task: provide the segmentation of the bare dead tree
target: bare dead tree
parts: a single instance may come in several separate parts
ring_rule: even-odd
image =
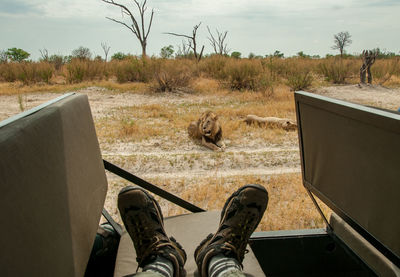
[[[208,32],[210,36],[208,39],[210,42],[210,43],[214,50],[215,54],[223,55],[227,55],[230,50],[228,49],[227,48],[227,44],[225,41],[228,31],[222,32],[220,33],[216,28],[217,37],[214,37],[214,36],[210,30],[210,29],[207,25]]]
[[[372,74],[370,69],[371,67],[374,63],[378,54],[376,51],[367,50],[363,50],[362,55],[361,55],[363,63],[360,69],[360,82],[361,84],[365,84],[366,75],[368,74],[368,83],[371,84],[372,84]]]
[[[39,49],[39,51],[41,55],[41,60],[45,61],[49,61],[49,57],[48,50],[45,48],[41,49]]]
[[[151,14],[148,25],[147,31],[145,25],[145,13],[147,9],[146,4],[148,0],[144,0],[141,4],[137,0],[133,0],[136,5],[140,15],[140,24],[138,23],[133,12],[129,10],[126,6],[116,2],[113,0],[100,0],[106,3],[119,7],[121,10],[122,16],[127,15],[130,19],[132,21],[131,26],[122,21],[107,17],[106,18],[122,25],[129,29],[132,33],[136,36],[140,43],[142,48],[142,57],[146,57],[147,40],[151,27],[154,13],[154,9],[152,9]]]
[[[103,42],[102,41],[101,46],[104,52],[105,56],[105,62],[107,62],[107,59],[109,51],[111,47],[106,44],[108,43]]]
[[[344,32],[340,32],[340,33],[334,35],[334,44],[332,47],[333,50],[339,49],[341,57],[343,57],[344,49],[344,48],[348,46],[352,43],[351,36],[348,31]]]
[[[201,61],[200,60],[202,57],[204,48],[204,44],[202,47],[200,53],[197,52],[197,43],[196,39],[197,31],[201,24],[201,21],[200,23],[196,25],[193,27],[192,36],[181,34],[174,33],[168,32],[164,34],[168,34],[176,36],[183,37],[187,38],[188,42],[188,47],[193,50],[193,53],[197,61]]]

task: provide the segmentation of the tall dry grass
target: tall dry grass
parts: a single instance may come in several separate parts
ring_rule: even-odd
[[[49,63],[45,62],[36,63],[28,62],[24,62],[20,63],[6,63],[0,64],[0,81],[11,82],[19,81],[26,85],[29,85],[42,82],[49,83],[53,75],[55,70],[53,66]]]
[[[105,63],[101,61],[96,60],[92,61],[78,59],[74,59],[66,65],[67,73],[66,79],[68,83],[79,83],[84,81],[99,80],[104,79],[107,75],[107,67]]]
[[[223,129],[224,138],[229,140],[233,143],[240,143],[243,138],[243,134],[251,133],[255,139],[259,138],[273,143],[280,144],[289,140],[293,141],[297,136],[295,132],[286,132],[279,129],[265,129],[247,125],[244,120],[248,114],[254,114],[264,117],[268,116],[295,119],[293,95],[285,86],[276,87],[274,96],[265,97],[263,93],[255,93],[251,91],[236,91],[232,92],[225,90],[219,90],[217,89],[206,92],[217,97],[213,97],[205,101],[181,104],[167,101],[162,104],[145,104],[138,106],[130,107],[126,107],[112,114],[113,120],[97,120],[96,125],[98,136],[109,142],[117,141],[128,142],[139,142],[154,137],[166,137],[177,143],[185,142],[188,136],[182,136],[182,130],[185,131],[189,123],[198,119],[200,115],[211,107],[219,116]]]
[[[352,60],[348,60],[337,58],[330,58],[324,60],[320,62],[319,67],[319,71],[325,78],[328,82],[332,82],[334,84],[345,84],[350,78],[354,78],[357,74],[360,68],[356,60],[350,59]]]
[[[262,59],[235,59],[228,57],[214,55],[203,59],[199,63],[190,59],[183,59],[169,60],[153,58],[149,59],[141,59],[132,55],[123,60],[113,60],[109,62],[98,60],[84,60],[74,59],[69,62],[38,62],[6,63],[0,64],[0,82],[20,82],[24,85],[32,86],[40,83],[47,84],[64,83],[79,84],[84,82],[108,80],[117,80],[119,84],[138,82],[146,84],[151,89],[157,91],[171,91],[184,88],[193,87],[191,80],[199,78],[215,79],[220,88],[228,88],[233,91],[252,91],[263,92],[268,95],[272,95],[276,86],[286,85],[293,90],[299,90],[321,85],[355,83],[359,83],[359,70],[362,63],[361,59],[351,58],[340,58],[336,57],[321,59],[299,58],[275,58],[271,57]],[[400,58],[396,56],[388,59],[378,59],[372,67],[373,83],[395,86],[399,86],[398,78],[400,74]]]
[[[240,176],[199,178],[191,180],[186,179],[178,180],[168,180],[156,178],[149,179],[149,181],[155,184],[161,184],[162,188],[167,190],[196,205],[202,208],[210,211],[215,210],[221,210],[227,198],[235,191],[242,186],[248,184],[259,184],[265,187],[269,194],[269,200],[267,209],[256,231],[285,230],[290,230],[316,228],[324,228],[324,222],[311,200],[303,186],[300,174],[280,174],[282,175],[262,176]],[[171,203],[166,200],[156,196],[157,201],[160,203],[164,216],[171,216],[188,213],[189,212]],[[325,215],[329,218],[331,210],[326,206],[322,202],[318,201]],[[120,183],[121,188],[126,184]]]
[[[396,57],[389,60],[377,60],[371,68],[371,72],[374,79],[375,78],[376,82],[382,85],[389,81],[392,77],[400,77],[400,58]]]
[[[184,90],[189,87],[191,82],[193,78],[193,62],[186,60],[160,60],[157,67],[154,71],[154,81],[152,87],[155,91],[166,92],[176,92],[174,91]]]
[[[155,66],[155,59],[148,59],[144,60],[134,56],[130,56],[125,59],[120,61],[114,60],[111,63],[114,73],[119,83],[132,82],[148,82],[152,80]]]

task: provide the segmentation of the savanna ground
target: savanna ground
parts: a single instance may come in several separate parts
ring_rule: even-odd
[[[323,221],[302,185],[298,144],[296,131],[286,131],[276,128],[270,129],[246,125],[243,120],[247,114],[289,118],[295,120],[293,93],[287,85],[279,84],[274,86],[273,93],[263,93],[245,89],[240,91],[226,89],[218,80],[205,77],[200,77],[191,82],[191,92],[150,92],[147,85],[141,82],[118,83],[114,81],[105,81],[85,82],[77,84],[25,84],[5,82],[0,83],[0,121],[25,109],[29,109],[68,91],[74,91],[88,95],[103,158],[121,167],[202,208],[209,210],[221,209],[227,197],[240,186],[251,183],[257,183],[266,187],[270,197],[268,208],[258,230],[273,230],[314,228],[323,227]],[[400,91],[397,84],[391,89],[378,85],[360,87],[356,84],[340,86],[323,86],[321,82],[309,89],[320,94],[359,103],[391,109],[397,109],[400,105]],[[219,115],[222,124],[224,140],[227,147],[225,152],[213,152],[194,142],[188,138],[186,129],[190,122],[196,120],[205,110],[213,110]],[[109,187],[105,206],[114,217],[119,219],[116,201],[118,191],[129,183],[107,172]],[[187,213],[187,211],[157,197],[165,216]],[[329,209],[322,205],[324,213],[329,214]]]

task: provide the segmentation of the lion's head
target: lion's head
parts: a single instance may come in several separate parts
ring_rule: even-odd
[[[208,112],[203,113],[199,120],[199,124],[198,125],[199,131],[202,135],[215,141],[219,140],[222,133],[221,126],[218,120],[218,116],[214,113],[210,111],[206,111]]]

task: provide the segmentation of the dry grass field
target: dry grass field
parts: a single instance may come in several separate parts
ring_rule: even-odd
[[[124,63],[113,65],[116,71],[108,78],[83,79],[79,82],[71,81],[72,68],[64,74],[53,74],[50,82],[0,82],[0,120],[49,100],[65,92],[74,91],[88,95],[103,157],[108,160],[204,209],[211,210],[221,209],[227,197],[240,186],[251,183],[257,183],[266,187],[270,196],[268,208],[258,230],[272,230],[314,228],[324,227],[323,222],[305,190],[302,186],[298,145],[296,131],[287,131],[277,128],[266,128],[246,125],[243,120],[247,114],[295,119],[293,93],[289,76],[294,71],[282,72],[296,67],[300,72],[306,68],[322,67],[312,60],[301,61],[296,64],[292,61],[276,61],[271,65],[250,61],[240,64],[233,60],[220,60],[214,58],[195,66],[189,61],[182,64],[173,77],[164,75],[155,66],[171,69],[171,65],[151,65],[160,73],[156,80],[137,80],[122,82],[124,67],[129,65]],[[388,89],[377,84],[359,88],[355,83],[356,77],[352,76],[348,85],[334,86],[315,72],[309,72],[312,79],[309,89],[318,93],[370,105],[395,109],[400,101],[400,89]],[[225,152],[213,152],[194,142],[188,138],[186,129],[190,122],[196,120],[203,111],[212,110],[220,116],[226,148]],[[117,218],[116,198],[119,190],[129,183],[107,172],[109,188],[105,207]],[[160,93],[160,84],[167,83],[189,69],[193,72],[187,83],[174,83],[173,90]],[[186,213],[186,211],[158,197],[165,216]],[[390,63],[386,61],[388,69],[379,78],[391,87],[399,87],[400,81],[398,75],[388,73]],[[221,70],[222,65],[229,64],[229,70]],[[323,211],[329,215],[329,209],[323,205]],[[242,86],[239,90],[232,86]],[[144,75],[138,78],[148,78]],[[349,70],[350,66],[344,65]]]

